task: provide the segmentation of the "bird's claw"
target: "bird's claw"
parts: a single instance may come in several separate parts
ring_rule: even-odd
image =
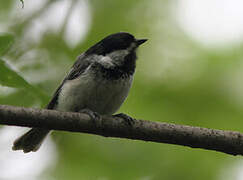
[[[83,113],[84,113],[89,115],[92,120],[97,120],[101,119],[101,117],[98,113],[93,111],[89,109],[83,109],[78,112]]]
[[[119,117],[123,119],[127,124],[131,126],[135,123],[134,119],[126,114],[122,113],[120,113],[113,116],[118,117]]]

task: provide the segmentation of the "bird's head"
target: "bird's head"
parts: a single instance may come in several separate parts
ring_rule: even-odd
[[[100,63],[105,65],[106,66],[123,66],[123,65],[135,67],[136,53],[136,49],[142,44],[148,40],[146,39],[136,39],[132,34],[125,32],[121,32],[113,34],[112,34],[106,37],[97,43],[86,51],[86,55],[100,55],[104,57],[100,59]]]
[[[117,51],[125,51],[131,52],[136,50],[136,48],[148,40],[146,39],[136,39],[132,34],[125,32],[120,32],[118,33],[112,34],[106,37],[97,43],[86,51],[86,54],[94,54],[106,56],[108,54],[113,53]]]

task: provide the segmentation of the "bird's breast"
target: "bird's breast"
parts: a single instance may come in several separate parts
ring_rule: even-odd
[[[101,114],[105,114],[109,115],[115,113],[120,107],[126,98],[132,83],[133,76],[127,76],[129,77],[113,80],[107,79],[100,76],[95,75],[94,73],[88,72],[73,80],[67,81],[63,86],[58,99],[58,105],[56,109],[66,111],[78,111],[82,109],[87,108],[93,111],[97,112]]]

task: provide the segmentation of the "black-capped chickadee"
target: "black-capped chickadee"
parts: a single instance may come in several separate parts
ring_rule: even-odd
[[[93,118],[93,112],[103,115],[111,115],[117,111],[126,98],[132,83],[136,65],[136,48],[148,40],[146,39],[135,39],[133,35],[125,32],[120,32],[118,33],[112,34],[106,37],[80,55],[63,81],[56,91],[53,97],[47,106],[47,109],[53,109],[62,111],[79,112],[83,112],[87,113]],[[22,150],[26,153],[32,151],[37,151],[46,136],[49,132],[49,130],[34,128],[29,131],[17,139],[15,141],[12,148],[14,150]]]

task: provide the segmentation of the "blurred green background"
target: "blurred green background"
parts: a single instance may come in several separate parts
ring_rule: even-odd
[[[77,56],[93,44],[109,34],[121,31],[127,31],[139,38],[149,38],[148,42],[139,49],[136,74],[133,86],[127,99],[120,111],[128,114],[135,118],[220,129],[234,130],[243,132],[243,55],[241,39],[241,34],[234,33],[236,41],[227,39],[227,33],[222,34],[221,38],[215,39],[211,35],[207,42],[203,35],[205,29],[200,26],[210,28],[210,18],[205,24],[196,19],[196,14],[188,17],[193,17],[199,25],[199,30],[189,26],[183,21],[183,14],[191,11],[177,1],[157,0],[124,0],[25,0],[25,8],[21,8],[21,2],[14,0],[0,0],[0,104],[4,104],[29,107],[45,107],[53,92],[74,62]],[[61,132],[52,132],[52,141],[55,150],[49,151],[46,145],[32,156],[41,156],[38,161],[29,157],[30,155],[11,151],[11,143],[17,135],[12,136],[7,145],[1,144],[1,132],[5,127],[0,128],[0,179],[57,179],[65,180],[69,179],[100,180],[158,180],[162,179],[185,180],[191,179],[204,180],[238,180],[243,179],[242,171],[243,163],[241,157],[235,157],[216,152],[172,145],[121,139],[107,138],[85,134]],[[212,27],[218,36],[223,30],[219,24],[211,22],[219,28]],[[216,14],[217,10],[208,9],[202,13],[202,17],[209,13]],[[35,162],[30,166],[24,166],[26,160]],[[15,171],[26,172],[21,174],[9,175]],[[225,28],[231,24],[223,21]],[[215,6],[219,5],[220,1],[214,1]],[[228,20],[234,24],[236,19]],[[9,165],[9,158],[14,162]],[[186,0],[187,5],[193,1]],[[42,170],[37,172],[40,165]],[[198,33],[195,38],[194,31]],[[7,172],[10,168],[15,170]]]

